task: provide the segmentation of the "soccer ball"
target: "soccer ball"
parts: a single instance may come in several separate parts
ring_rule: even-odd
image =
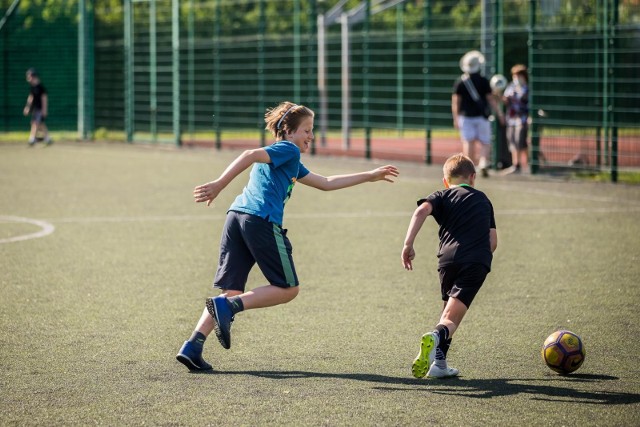
[[[500,74],[495,74],[490,80],[490,85],[493,91],[497,92],[501,92],[504,91],[508,83],[508,82],[505,76]]]
[[[577,370],[583,364],[585,357],[585,349],[580,337],[574,333],[566,330],[560,330],[553,333],[545,340],[542,350],[542,355],[543,359],[549,368],[558,373],[565,375]]]

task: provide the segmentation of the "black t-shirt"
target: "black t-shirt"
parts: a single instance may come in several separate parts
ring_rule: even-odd
[[[434,192],[425,199],[419,199],[418,206],[425,202],[429,202],[433,208],[431,214],[440,226],[439,231],[440,244],[437,255],[439,259],[438,266],[443,267],[450,264],[479,263],[491,269],[492,255],[490,244],[490,228],[496,228],[493,206],[487,196],[481,191],[469,186],[464,185]]]
[[[42,95],[47,93],[46,88],[39,82],[36,86],[31,86],[30,93],[33,97],[31,109],[37,109],[39,110],[42,109]]]
[[[470,79],[476,89],[480,98],[480,103],[473,100],[461,78],[458,78],[454,84],[453,93],[459,95],[461,100],[459,110],[459,114],[468,117],[479,117],[484,116],[484,113],[487,102],[486,101],[486,95],[492,93],[489,81],[479,73],[470,74]]]

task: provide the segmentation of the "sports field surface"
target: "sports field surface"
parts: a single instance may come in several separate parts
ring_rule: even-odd
[[[132,145],[58,142],[49,148],[0,143],[0,425],[371,426],[640,426],[640,187],[525,176],[478,178],[477,187],[488,194],[495,208],[499,240],[492,271],[453,340],[448,362],[461,370],[461,377],[447,380],[413,379],[410,368],[422,335],[436,324],[441,306],[436,268],[437,225],[429,218],[418,238],[413,272],[403,271],[400,260],[401,245],[416,201],[441,187],[441,167],[398,162],[401,175],[394,184],[371,183],[335,192],[322,192],[297,184],[284,215],[301,283],[301,293],[291,304],[238,314],[232,329],[232,349],[224,350],[213,336],[206,342],[204,357],[215,369],[208,373],[190,373],[174,356],[193,328],[211,291],[220,234],[227,208],[246,182],[248,173],[237,178],[210,208],[192,202],[192,187],[216,178],[239,152]],[[583,367],[569,376],[556,375],[545,366],[539,353],[546,336],[563,327],[580,335],[588,352]],[[383,161],[304,156],[303,161],[309,169],[324,175],[369,170]],[[257,268],[250,277],[249,288],[265,284]]]

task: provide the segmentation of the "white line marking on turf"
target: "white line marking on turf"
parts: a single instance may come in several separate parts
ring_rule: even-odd
[[[14,242],[21,241],[43,237],[48,235],[54,232],[55,226],[48,222],[44,221],[27,218],[11,216],[0,216],[0,222],[18,222],[32,224],[41,227],[41,230],[37,232],[23,235],[16,236],[8,238],[0,239],[0,244],[5,243],[10,243]]]

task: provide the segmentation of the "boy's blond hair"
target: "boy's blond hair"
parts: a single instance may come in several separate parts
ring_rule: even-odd
[[[443,169],[444,178],[449,182],[457,178],[467,182],[471,176],[476,173],[475,167],[473,161],[468,157],[461,153],[459,153],[448,158],[444,164]]]

